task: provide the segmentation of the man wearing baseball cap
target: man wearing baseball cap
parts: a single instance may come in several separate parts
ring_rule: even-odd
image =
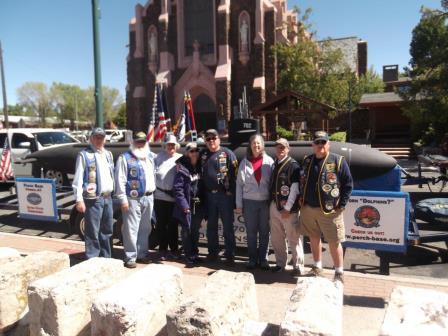
[[[220,140],[218,132],[214,129],[210,129],[205,132],[205,139],[207,148],[200,153],[200,157],[202,168],[202,177],[206,192],[206,199],[208,219],[207,226],[208,256],[209,261],[218,261],[219,255],[218,216],[222,219],[225,247],[224,257],[230,262],[234,261],[235,240],[234,231],[234,206],[236,182],[238,163],[235,155],[230,149],[220,146]]]
[[[76,164],[76,170],[72,185],[75,195],[77,212],[84,213],[85,223],[85,253],[87,258],[102,257],[111,257],[111,246],[110,241],[113,231],[113,212],[112,193],[114,190],[114,162],[112,153],[104,148],[106,132],[101,128],[97,127],[92,130],[90,137],[90,146],[79,153]]]
[[[293,267],[292,275],[296,276],[301,274],[303,268],[304,258],[303,246],[299,230],[299,223],[297,214],[298,210],[298,196],[300,172],[300,166],[289,154],[290,147],[288,141],[283,138],[279,138],[275,144],[275,151],[276,159],[273,166],[273,172],[271,176],[270,188],[271,202],[269,211],[270,215],[271,235],[271,242],[274,250],[276,261],[276,266],[271,270],[274,272],[279,272],[284,270],[287,264],[288,250],[288,246],[286,242],[288,241],[292,256],[291,262]]]
[[[121,205],[121,209],[123,218],[123,226],[122,231],[125,256],[124,263],[125,267],[132,268],[136,268],[136,262],[147,264],[150,263],[148,241],[151,230],[151,221],[154,201],[153,194],[156,188],[155,183],[155,172],[153,156],[149,149],[145,132],[136,132],[133,137],[133,142],[128,151],[120,155],[117,161],[115,173],[116,189],[116,195]]]
[[[349,200],[353,187],[353,182],[349,167],[344,157],[330,152],[330,141],[327,133],[323,131],[316,131],[312,145],[314,154],[305,157],[303,164],[303,174],[300,188],[301,192],[300,201],[301,205],[300,226],[303,234],[309,236],[314,262],[309,276],[319,276],[322,272],[322,262],[321,256],[322,252],[321,237],[322,233],[328,243],[335,269],[334,280],[343,282],[343,252],[341,243],[345,238],[345,234],[343,218],[343,212]]]

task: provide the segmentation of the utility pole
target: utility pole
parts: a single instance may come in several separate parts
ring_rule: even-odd
[[[5,128],[9,128],[8,112],[8,108],[6,92],[6,87],[5,76],[3,60],[3,51],[2,46],[0,40],[0,68],[1,72],[2,90],[3,99],[4,119]]]
[[[103,101],[102,90],[101,72],[100,49],[100,42],[99,21],[100,17],[99,0],[92,0],[92,8],[93,30],[94,61],[95,81],[95,90],[94,97],[95,95],[96,115],[96,127],[104,127],[103,116],[103,106],[102,99]]]
[[[352,78],[350,78],[349,83],[349,88],[348,107],[348,142],[351,142],[352,140],[352,98]]]

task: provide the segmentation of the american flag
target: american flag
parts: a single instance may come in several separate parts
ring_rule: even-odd
[[[165,105],[162,99],[162,88],[159,84],[156,87],[156,92],[157,112],[158,122],[154,132],[154,142],[162,142],[165,138],[166,133],[167,131],[167,127],[165,117],[164,105]]]
[[[0,181],[6,181],[13,176],[11,157],[11,153],[8,138],[6,135],[0,164]]]
[[[147,136],[147,140],[148,142],[152,142],[154,141],[155,123],[155,114],[157,107],[157,85],[154,90],[154,95],[153,106],[150,115],[150,120],[148,128]]]

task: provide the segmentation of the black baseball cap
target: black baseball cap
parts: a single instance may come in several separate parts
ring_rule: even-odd
[[[217,137],[219,136],[219,132],[218,134],[217,130],[213,129],[208,129],[205,133],[205,137],[211,136],[215,136]]]
[[[329,138],[327,132],[323,131],[316,131],[314,134],[313,142],[322,141],[329,141]]]

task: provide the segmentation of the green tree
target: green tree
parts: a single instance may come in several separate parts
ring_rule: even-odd
[[[398,92],[405,101],[404,113],[411,118],[415,138],[420,138],[429,127],[433,127],[435,140],[440,139],[448,130],[448,23],[447,2],[442,0],[442,7],[446,12],[422,7],[420,21],[413,30],[410,48],[411,59],[408,66],[405,70],[411,78],[411,83],[409,87]]]
[[[46,118],[54,115],[54,103],[53,98],[48,87],[45,83],[39,82],[26,82],[21,86],[17,89],[17,93],[19,104],[25,107],[28,111],[34,115],[39,117],[43,126],[47,125],[46,124]]]
[[[118,113],[116,115],[112,120],[118,127],[122,128],[126,128],[127,117],[126,112],[126,103],[121,103],[118,109]]]
[[[76,120],[80,120],[79,112],[84,110],[85,101],[85,97],[86,93],[77,85],[73,85],[62,83],[53,83],[50,89],[53,99],[58,118],[62,122],[65,120],[70,120],[72,123]]]
[[[371,68],[365,75],[358,78],[351,70],[349,66],[345,63],[342,51],[331,46],[331,42],[327,41],[318,43],[311,38],[316,32],[311,33],[307,32],[311,27],[307,20],[312,10],[308,9],[301,18],[297,27],[297,43],[278,43],[272,48],[277,57],[279,66],[279,90],[293,90],[319,101],[335,107],[340,111],[347,111],[350,87],[352,95],[352,107],[357,105],[363,93],[382,92],[384,88],[381,78]],[[295,10],[300,17],[300,9],[296,7]]]

